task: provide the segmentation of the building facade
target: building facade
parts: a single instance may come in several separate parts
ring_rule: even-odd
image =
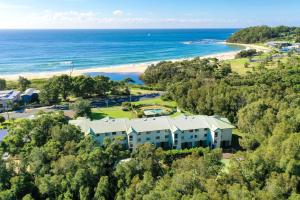
[[[130,119],[116,119],[106,118],[99,120],[92,121],[86,118],[79,118],[76,120],[71,120],[69,123],[80,127],[83,132],[87,135],[92,135],[100,144],[104,144],[106,138],[110,138],[112,140],[118,138],[124,146],[130,149],[134,149],[139,145],[146,143],[154,144],[157,147],[161,147],[165,149],[179,149],[204,146],[202,147],[210,147],[214,148],[231,146],[232,136],[232,129],[235,127],[230,123],[228,119],[217,116],[210,116],[198,115],[196,116],[181,116],[174,118],[164,116],[160,117],[147,118],[128,120]]]

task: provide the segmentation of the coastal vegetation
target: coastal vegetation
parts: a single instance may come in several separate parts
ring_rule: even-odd
[[[243,29],[233,34],[227,41],[227,42],[234,43],[242,43],[246,44],[259,43],[265,42],[271,40],[286,40],[296,42],[299,37],[300,32],[300,28],[298,27],[294,27],[280,26],[276,27],[260,26],[254,26],[256,27],[251,27]]]
[[[242,199],[286,199],[293,200],[300,199],[300,56],[296,53],[285,54],[276,52],[261,53],[251,50],[240,52],[237,59],[224,61],[198,58],[175,62],[163,62],[150,66],[140,78],[146,83],[141,87],[129,85],[133,81],[129,79],[119,82],[113,81],[106,77],[100,76],[95,77],[83,76],[72,77],[67,75],[58,76],[44,80],[39,100],[45,104],[52,104],[77,99],[71,106],[76,112],[77,116],[87,116],[93,119],[101,119],[105,117],[128,118],[138,117],[132,108],[155,106],[178,108],[192,114],[219,115],[226,117],[235,124],[233,147],[238,152],[225,159],[221,149],[201,148],[165,151],[150,144],[141,145],[131,152],[122,148],[119,140],[106,140],[104,146],[100,146],[91,136],[86,136],[76,127],[69,124],[62,112],[39,113],[34,119],[11,120],[7,125],[9,132],[0,145],[0,199],[12,200],[19,199],[56,199],[60,200],[83,199],[149,200],[160,199],[184,200],[211,199],[237,200]],[[261,42],[280,37],[293,38],[298,29],[285,27],[270,28],[266,27],[257,27],[244,31],[245,38],[234,36],[234,41],[246,43]],[[90,99],[118,95],[142,94],[154,88],[164,89],[163,97],[124,103],[120,106],[101,108],[91,108]],[[6,88],[10,83],[0,80],[0,87]],[[17,87],[25,89],[29,86],[22,81]],[[262,31],[255,34],[251,32]]]
[[[243,50],[238,53],[238,54],[234,57],[238,59],[241,58],[250,58],[254,56],[256,56],[261,54],[263,53],[259,53],[255,50],[257,49],[250,49],[248,50]]]
[[[238,153],[228,161],[222,160],[222,155],[219,149],[214,150],[204,149],[178,150],[164,151],[160,149],[156,149],[150,144],[143,145],[131,153],[122,149],[118,141],[107,141],[102,148],[90,137],[84,137],[76,127],[69,125],[62,114],[52,113],[44,114],[33,120],[22,120],[14,123],[11,128],[10,133],[1,144],[1,152],[9,152],[10,156],[7,161],[0,160],[1,179],[0,190],[0,197],[7,200],[14,199],[146,199],[255,199],[299,199],[299,167],[297,163],[299,152],[299,134],[281,130],[290,130],[289,124],[284,124],[261,146],[254,150]]]
[[[41,90],[40,96],[40,100],[42,104],[49,105],[54,104],[63,101],[67,101],[69,97],[73,96],[77,98],[80,97],[84,98],[99,97],[104,97],[108,95],[129,95],[129,91],[128,86],[125,82],[119,82],[110,80],[108,77],[100,76],[92,77],[83,75],[79,76],[72,77],[67,75],[62,75],[60,76],[56,76],[50,79],[46,80]]]

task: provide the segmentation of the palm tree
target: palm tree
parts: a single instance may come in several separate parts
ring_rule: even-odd
[[[131,102],[131,92],[129,88],[129,84],[132,84],[136,82],[131,78],[129,77],[121,81],[121,84],[126,86],[126,89],[128,89],[130,98],[130,104]]]

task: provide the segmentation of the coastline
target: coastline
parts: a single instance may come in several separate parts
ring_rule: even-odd
[[[5,79],[9,81],[13,81],[17,80],[20,75],[28,79],[35,79],[52,78],[50,77],[66,74],[71,74],[72,76],[76,76],[88,73],[120,73],[118,74],[125,73],[135,73],[140,74],[144,73],[147,68],[151,65],[158,63],[162,61],[154,61],[152,62],[140,63],[119,65],[107,67],[98,67],[83,69],[79,69],[75,70],[71,73],[70,71],[59,71],[35,73],[23,73],[12,75],[1,75],[0,78]],[[200,56],[200,58],[216,58],[220,60],[230,60],[235,58],[236,54],[240,52],[241,50],[237,51],[233,51],[208,55],[204,56]],[[266,52],[271,50],[269,48],[257,45],[249,44],[241,44],[222,42],[223,44],[230,45],[242,46],[248,49],[255,49],[259,51],[263,51]],[[177,61],[190,60],[195,58],[194,56],[189,58],[171,59],[166,61],[176,62]]]

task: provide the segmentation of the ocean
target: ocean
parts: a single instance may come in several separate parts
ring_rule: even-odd
[[[5,75],[12,75],[26,73],[34,73],[64,71],[69,70],[72,66],[76,70],[97,67],[105,67],[126,64],[141,63],[164,60],[184,58],[233,51],[240,48],[219,43],[226,39],[238,29],[176,29],[160,30],[156,29],[148,30],[144,29],[142,30],[0,30],[0,74]]]

